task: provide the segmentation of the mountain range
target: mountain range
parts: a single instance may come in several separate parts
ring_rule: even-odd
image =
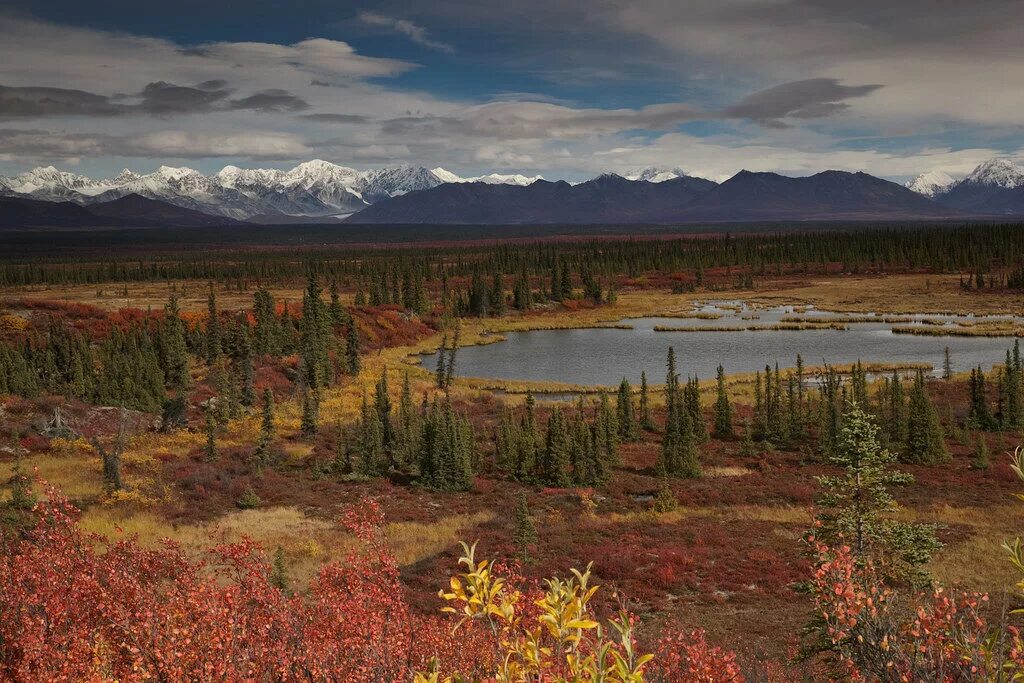
[[[133,194],[216,216],[255,222],[286,222],[291,218],[316,219],[347,216],[376,202],[412,191],[432,188],[445,183],[527,184],[537,179],[531,176],[494,174],[465,179],[444,169],[404,166],[362,171],[320,160],[312,160],[287,171],[275,169],[243,169],[230,165],[209,176],[189,168],[162,166],[154,172],[145,175],[126,169],[113,178],[98,180],[49,167],[40,167],[10,178],[0,177],[0,195],[47,201],[68,201],[85,206],[106,202]]]
[[[449,223],[514,224],[547,223],[586,224],[615,223],[660,223],[706,221],[855,220],[939,218],[957,215],[957,211],[936,203],[900,185],[862,173],[828,171],[807,177],[791,178],[777,174],[742,171],[720,184],[700,178],[680,176],[658,182],[633,180],[610,173],[580,184],[538,181],[526,186],[489,186],[481,184],[443,185],[427,190],[411,192],[374,205],[347,219],[356,223]]]
[[[225,168],[208,176],[188,168],[163,166],[148,175],[126,170],[113,178],[98,180],[48,167],[0,179],[0,226],[222,225],[243,222],[272,224],[322,222],[472,224],[609,224],[807,220],[903,220],[1024,215],[1024,169],[1002,158],[985,162],[960,181],[939,170],[925,173],[903,186],[863,173],[828,171],[805,177],[789,177],[773,173],[743,171],[720,183],[688,175],[679,168],[639,170],[625,175],[606,174],[577,184],[515,174],[462,177],[440,168],[404,166],[362,171],[320,160],[305,162],[290,170]]]

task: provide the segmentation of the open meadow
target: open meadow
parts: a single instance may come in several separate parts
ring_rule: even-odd
[[[1019,533],[1021,482],[1010,461],[1024,426],[1024,392],[1016,329],[983,316],[1024,316],[1024,295],[1007,283],[1017,266],[992,255],[988,266],[925,258],[951,243],[966,254],[968,235],[916,241],[923,254],[910,265],[901,249],[860,257],[858,236],[808,237],[746,237],[741,250],[720,236],[678,242],[605,242],[599,251],[568,242],[520,247],[404,248],[350,259],[343,247],[327,255],[248,262],[239,252],[204,261],[201,278],[166,255],[153,270],[127,270],[123,279],[106,279],[99,262],[8,263],[0,282],[0,481],[4,483],[6,553],[34,533],[30,502],[60,495],[75,507],[82,542],[101,556],[124,542],[154,550],[172,544],[184,562],[209,562],[211,546],[251,541],[268,580],[292,600],[316,601],[325,568],[348,562],[366,540],[342,520],[373,503],[381,512],[380,536],[397,568],[397,588],[411,613],[434,619],[445,602],[436,594],[459,569],[460,541],[476,543],[477,558],[496,559],[526,585],[592,565],[595,613],[607,617],[623,607],[637,618],[635,639],[653,650],[666,633],[704,630],[707,643],[731,651],[749,678],[815,678],[821,660],[792,661],[808,637],[800,635],[825,600],[799,588],[825,563],[809,536],[842,546],[866,528],[882,585],[911,601],[930,585],[989,595],[977,610],[986,623],[1001,624],[1007,609],[1021,606],[1014,586],[1021,576],[1000,547]],[[691,334],[659,334],[668,353],[630,383],[613,367],[607,384],[464,375],[459,355],[472,347],[507,344],[509,334],[551,331],[636,333],[629,321],[665,318],[706,329],[741,311],[767,358],[757,372],[731,372],[724,356],[720,376],[690,377]],[[819,354],[770,362],[770,335],[847,334],[869,313],[901,325],[911,316],[971,316],[970,328],[990,329],[999,352],[977,368],[931,362],[882,358],[831,364]],[[845,527],[847,490],[837,492],[855,445],[892,455],[877,467],[899,473],[881,485],[894,499],[867,514],[866,526]],[[910,549],[887,536],[890,523],[931,538]],[[796,318],[776,332],[756,318],[780,307]],[[879,244],[899,244],[901,232],[874,236]],[[806,322],[810,311],[829,323]],[[955,322],[935,333],[954,335]],[[993,238],[1020,241],[993,229]]]

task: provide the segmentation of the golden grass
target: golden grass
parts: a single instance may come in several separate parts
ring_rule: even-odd
[[[891,329],[893,334],[928,336],[982,337],[992,338],[1005,337],[1024,337],[1024,327],[1004,327],[1000,326],[992,327],[979,325],[968,327],[954,326],[896,326]]]
[[[721,313],[697,311],[698,312],[674,312],[670,311],[653,313],[651,317],[683,319],[717,320],[723,317]]]
[[[706,467],[703,471],[704,476],[713,477],[726,477],[745,476],[751,474],[752,471],[748,468],[735,466]]]
[[[309,516],[296,507],[283,507],[234,511],[213,522],[200,524],[175,526],[150,511],[130,511],[103,506],[86,509],[80,524],[85,531],[99,534],[111,539],[135,535],[143,546],[154,547],[165,538],[175,541],[191,556],[198,557],[213,544],[238,542],[247,536],[257,542],[270,554],[279,546],[284,552],[289,574],[301,585],[305,585],[322,563],[341,559],[353,546],[354,540],[341,525],[323,519]],[[441,517],[433,522],[396,522],[385,525],[385,534],[400,566],[413,564],[454,546],[474,527],[490,522],[497,516],[489,511]]]
[[[781,322],[770,324],[757,324],[742,326],[667,326],[659,325],[652,328],[656,332],[728,332],[751,331],[790,331],[813,330],[847,330],[847,325],[833,322],[817,323],[791,323]]]
[[[22,460],[23,473],[33,478],[37,477],[58,488],[70,499],[76,501],[98,499],[103,492],[102,468],[99,458],[83,456],[65,457],[45,454],[28,456]],[[0,467],[0,481],[6,481],[11,477],[14,462],[1,462]]]

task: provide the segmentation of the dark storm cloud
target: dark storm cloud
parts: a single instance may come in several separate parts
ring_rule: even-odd
[[[781,119],[787,118],[808,119],[827,117],[845,110],[850,106],[844,100],[868,95],[883,86],[874,84],[851,86],[841,84],[837,79],[823,78],[814,78],[782,84],[752,94],[722,111],[726,117],[748,119],[770,127],[783,127],[787,125]]]
[[[52,116],[114,116],[123,112],[123,107],[111,102],[109,97],[78,90],[44,87],[12,87],[0,86],[0,118],[34,118]]]
[[[260,112],[296,112],[308,109],[310,105],[303,99],[285,90],[277,89],[268,89],[244,98],[230,101],[229,108],[233,110],[252,110]]]
[[[107,117],[134,115],[169,116],[221,111],[294,112],[303,111],[311,107],[305,100],[285,90],[267,89],[242,98],[226,101],[233,91],[224,80],[208,80],[195,86],[184,86],[162,81],[149,83],[138,94],[107,96],[78,90],[46,87],[14,87],[0,86],[0,118],[37,118],[61,116]]]
[[[327,123],[365,123],[369,121],[369,117],[361,115],[332,113],[318,113],[316,114],[310,114],[302,116],[301,118],[312,121]]]
[[[150,114],[161,115],[210,112],[218,103],[229,95],[231,90],[224,87],[208,87],[215,84],[222,86],[223,81],[208,81],[197,87],[181,86],[161,81],[147,84],[141,93],[142,101],[133,107],[139,111]]]

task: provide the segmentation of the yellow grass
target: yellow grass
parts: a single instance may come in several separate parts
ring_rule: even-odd
[[[1024,327],[1015,326],[1011,327],[974,325],[966,327],[958,326],[944,326],[940,327],[934,326],[897,326],[892,328],[892,333],[897,334],[927,336],[985,337],[1024,337]]]
[[[69,499],[77,501],[98,499],[103,491],[103,485],[101,464],[99,457],[75,456],[33,455],[22,459],[23,472],[30,477],[38,477],[61,490]],[[14,462],[0,462],[0,481],[7,481],[11,476]]]
[[[323,562],[342,559],[353,546],[354,540],[343,527],[333,522],[307,515],[294,506],[234,511],[213,522],[193,525],[174,526],[154,513],[97,506],[84,511],[81,523],[83,529],[112,539],[135,535],[144,546],[155,547],[165,538],[179,543],[188,554],[198,557],[213,544],[238,542],[245,536],[257,542],[270,554],[280,545],[284,553],[289,574],[301,585],[305,585]],[[475,527],[492,521],[496,515],[491,511],[441,517],[433,522],[399,522],[386,524],[385,534],[399,564],[403,566],[416,563],[454,546]]]

